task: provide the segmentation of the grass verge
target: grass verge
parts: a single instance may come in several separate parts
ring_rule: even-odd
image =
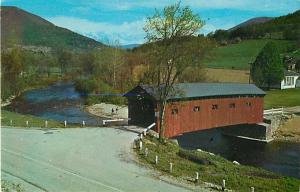
[[[264,99],[264,108],[267,109],[273,108],[284,107],[300,106],[300,88],[295,88],[297,89],[276,90],[273,90],[267,91],[267,94]]]
[[[213,155],[206,152],[184,150],[177,146],[175,143],[168,141],[164,144],[160,143],[157,138],[150,136],[146,136],[143,140],[143,150],[136,149],[136,152],[140,161],[167,175],[171,175],[177,178],[192,182],[194,182],[196,173],[197,171],[199,174],[199,180],[202,181],[212,183],[217,185],[221,185],[222,180],[226,179],[226,188],[238,191],[250,191],[250,187],[254,187],[256,191],[297,191],[300,184],[300,180],[290,177],[282,176],[263,169],[249,166],[240,165],[236,165],[229,161],[217,155]],[[170,162],[173,163],[173,169],[170,174]],[[158,164],[155,164],[155,156],[158,155]],[[148,148],[148,154],[146,157],[144,148]]]
[[[63,122],[59,122],[51,120],[49,120],[38,117],[30,115],[25,115],[17,113],[4,110],[1,110],[1,125],[19,127],[26,127],[26,121],[30,122],[29,123],[29,127],[45,127],[45,121],[47,120],[48,122],[48,128],[60,128],[64,127],[64,126]],[[73,125],[68,125],[68,127],[72,126]],[[12,123],[11,125],[11,121],[12,119]]]

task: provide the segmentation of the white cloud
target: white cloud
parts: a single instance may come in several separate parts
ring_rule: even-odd
[[[210,32],[214,31],[220,27],[216,27],[215,25],[211,24],[207,24],[203,26],[200,30],[201,33],[208,34]]]
[[[181,0],[182,5],[189,5],[191,8],[196,9],[210,8],[219,9],[235,9],[257,11],[281,11],[294,10],[297,6],[299,9],[300,5],[299,0],[253,0],[249,1],[243,0]],[[177,1],[169,0],[138,0],[140,1],[134,0],[115,0],[105,1],[94,0],[90,1],[82,1],[81,3],[87,6],[97,7],[98,6],[105,7],[112,10],[129,10],[137,8],[161,8],[167,5],[173,4]]]
[[[79,33],[101,41],[113,41],[117,39],[122,44],[141,43],[145,42],[144,38],[145,34],[142,28],[145,23],[145,18],[130,22],[124,22],[120,24],[108,23],[113,20],[116,21],[119,19],[126,20],[126,18],[121,18],[113,19],[114,16],[123,13],[123,11],[127,11],[134,16],[136,9],[147,8],[153,9],[156,8],[160,9],[167,5],[174,4],[174,0],[122,0],[111,0],[107,1],[97,0],[78,0],[76,3],[76,7],[71,11],[74,13],[79,13],[85,15],[89,15],[94,9],[94,14],[98,11],[106,10],[105,20],[101,22],[91,21],[87,19],[82,19],[78,14],[74,17],[66,16],[57,16],[48,18],[48,20],[59,26],[64,27]],[[220,11],[217,17],[210,16],[210,18],[200,32],[206,34],[217,29],[228,29],[254,16],[267,16],[269,12],[280,14],[291,12],[300,7],[300,0],[253,0],[249,1],[243,0],[181,0],[182,5],[188,5],[195,11],[200,12],[204,10],[228,9],[229,11],[225,11],[223,15],[220,16]],[[234,9],[237,10],[242,10],[232,14],[230,11]],[[64,0],[71,3],[75,5],[75,2],[71,0]],[[253,14],[242,14],[244,10]],[[256,11],[260,14],[254,14]],[[111,13],[111,16],[106,15]]]
[[[101,22],[95,22],[84,19],[73,17],[59,16],[55,16],[57,17],[53,17],[46,19],[58,26],[60,26],[90,37],[101,41],[106,40],[112,41],[119,40],[120,44],[143,43],[145,34],[143,30],[144,22],[145,24],[145,19],[140,20],[132,22],[125,22],[120,24],[116,24]]]

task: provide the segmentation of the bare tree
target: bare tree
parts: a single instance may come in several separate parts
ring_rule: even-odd
[[[93,75],[100,77],[106,82],[110,84],[113,88],[118,88],[119,81],[120,69],[124,63],[124,51],[120,47],[119,41],[115,40],[117,41],[107,42],[107,44],[111,46],[104,47],[99,50],[95,51],[96,57],[95,61],[93,64]]]
[[[203,54],[203,50],[205,42],[199,40],[200,38],[194,36],[204,24],[198,15],[194,14],[188,6],[184,7],[180,7],[180,2],[173,5],[165,7],[162,11],[156,10],[156,12],[153,16],[148,18],[144,29],[147,35],[146,37],[150,46],[152,51],[151,58],[152,63],[146,75],[148,83],[152,84],[156,87],[160,103],[159,112],[160,128],[159,133],[160,139],[164,138],[164,126],[165,111],[168,99],[175,91],[174,84],[183,73],[186,68],[196,66],[200,64],[199,60]]]

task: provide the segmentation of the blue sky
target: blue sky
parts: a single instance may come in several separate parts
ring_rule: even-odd
[[[107,43],[118,41],[122,44],[126,44],[141,43],[145,42],[145,34],[143,29],[147,16],[153,15],[155,8],[160,9],[167,5],[175,3],[177,1],[163,0],[2,0],[2,5],[13,5],[40,16],[44,18],[58,26],[64,27],[79,33],[93,38],[100,41]],[[217,29],[228,29],[246,20],[254,17],[265,16],[273,17],[287,14],[300,9],[300,0],[181,0],[182,5],[187,5],[207,23],[200,31],[206,34]]]

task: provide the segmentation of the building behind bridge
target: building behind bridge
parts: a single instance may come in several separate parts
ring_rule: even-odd
[[[265,92],[258,88],[252,84],[224,83],[181,83],[174,86],[176,91],[170,96],[169,96],[165,112],[165,136],[170,138],[184,133],[232,125],[255,124],[263,122],[263,107]],[[124,95],[124,96],[128,98],[128,115],[130,119],[129,124],[145,126],[150,125],[155,121],[156,125],[155,129],[158,133],[160,128],[159,121],[160,102],[157,89],[154,87],[146,85],[139,85]]]

